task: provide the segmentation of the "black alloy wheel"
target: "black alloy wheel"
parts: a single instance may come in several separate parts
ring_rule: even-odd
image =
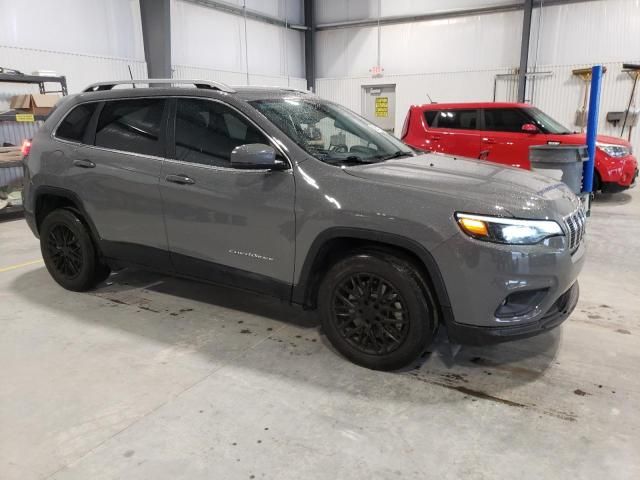
[[[107,278],[110,273],[110,269],[102,260],[97,253],[91,234],[78,213],[70,209],[59,209],[51,212],[43,219],[39,229],[41,250],[45,265],[50,274],[56,282],[66,289],[74,291],[86,291]]]
[[[336,287],[333,297],[333,312],[337,329],[341,336],[353,347],[365,353],[373,355],[384,355],[395,351],[405,341],[409,331],[409,313],[406,306],[406,302],[396,287],[386,280],[377,275],[369,273],[357,273],[346,278]]]
[[[79,274],[83,265],[83,257],[79,240],[73,231],[67,226],[63,224],[59,224],[52,228],[48,235],[46,247],[54,268],[60,276],[70,279],[76,278]]]
[[[324,275],[319,287],[317,303],[323,330],[329,341],[341,354],[358,365],[377,370],[396,370],[418,360],[421,354],[433,340],[438,324],[438,306],[428,284],[416,264],[402,256],[383,251],[365,250],[352,253],[333,264]]]

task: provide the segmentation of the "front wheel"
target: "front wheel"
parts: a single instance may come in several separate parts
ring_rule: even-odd
[[[433,339],[437,324],[435,303],[429,289],[417,270],[410,262],[382,252],[362,252],[343,259],[331,267],[321,283],[318,299],[320,313],[324,332],[335,348],[347,358],[358,365],[377,370],[393,370],[403,367],[416,360]]]
[[[62,209],[51,212],[43,221],[40,230],[40,236],[41,252],[47,269],[55,281],[66,289],[74,291],[84,291],[93,287],[109,275],[109,268],[101,262],[97,256],[90,234],[78,216],[69,210]]]

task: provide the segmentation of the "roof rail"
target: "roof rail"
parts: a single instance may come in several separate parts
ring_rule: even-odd
[[[136,85],[143,84],[166,84],[170,85],[179,84],[192,84],[197,88],[218,90],[227,93],[235,93],[235,90],[227,85],[221,82],[206,80],[193,80],[171,79],[139,79],[135,80],[120,80],[94,83],[85,88],[82,92],[89,92],[109,90],[113,89],[117,85],[124,85],[131,84],[134,89]]]

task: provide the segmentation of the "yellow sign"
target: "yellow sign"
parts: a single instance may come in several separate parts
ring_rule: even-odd
[[[15,119],[16,117],[16,122],[34,122],[35,118],[33,114],[16,114]]]
[[[375,116],[378,117],[388,117],[388,97],[377,97],[375,100]]]

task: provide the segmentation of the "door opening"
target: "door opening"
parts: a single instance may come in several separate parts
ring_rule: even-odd
[[[384,85],[368,85],[362,86],[362,115],[372,123],[378,126],[389,133],[394,134],[395,124],[395,106],[396,102],[395,95],[396,84],[386,84]]]

